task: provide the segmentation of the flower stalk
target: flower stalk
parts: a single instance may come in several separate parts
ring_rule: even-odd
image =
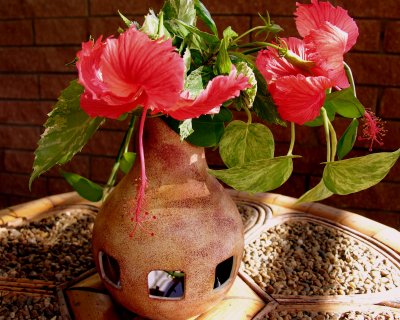
[[[321,113],[323,121],[324,130],[325,132],[326,141],[327,157],[326,155],[327,162],[331,162],[331,142],[330,135],[329,122],[330,122],[326,111],[324,107],[321,108]]]
[[[295,123],[291,122],[291,139],[289,149],[287,155],[288,156],[289,156],[293,155],[293,151],[295,142]]]
[[[124,137],[121,144],[114,164],[108,180],[104,191],[103,200],[107,197],[111,189],[114,185],[116,180],[116,176],[119,168],[122,157],[124,153],[128,152],[131,139],[134,129],[136,121],[136,116],[132,116],[127,130],[125,133]]]

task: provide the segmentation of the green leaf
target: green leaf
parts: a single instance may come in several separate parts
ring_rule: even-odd
[[[238,73],[245,75],[249,80],[251,87],[247,89],[241,91],[240,95],[236,100],[236,104],[238,104],[240,108],[244,107],[250,109],[253,105],[257,92],[257,81],[255,77],[254,73],[251,67],[245,62],[240,62],[236,64],[236,66]]]
[[[237,33],[232,30],[230,26],[224,30],[223,34],[223,38],[220,44],[218,55],[217,54],[216,66],[219,74],[229,74],[231,70],[232,66],[232,63],[228,53],[228,49],[232,38],[237,37]]]
[[[286,122],[281,119],[278,112],[276,107],[270,95],[265,95],[257,93],[253,105],[253,109],[257,116],[264,120],[268,121],[269,123],[276,124],[286,127]]]
[[[357,135],[357,131],[359,123],[357,119],[353,119],[349,126],[347,128],[338,142],[337,149],[337,153],[338,157],[340,160],[344,158],[352,149],[356,140]]]
[[[196,21],[196,12],[194,2],[193,0],[167,0],[164,5],[162,9],[164,13],[165,20],[171,20],[175,19],[180,20],[189,25],[194,25]]]
[[[274,157],[274,140],[271,131],[264,125],[256,123],[250,124],[237,120],[230,123],[226,128],[223,136],[219,144],[219,150],[222,159],[228,168],[231,168],[236,166],[240,166],[248,162],[261,159],[269,159]]]
[[[191,53],[189,48],[186,48],[184,52],[183,59],[185,67],[185,74],[186,76],[189,70],[190,70],[192,57],[191,58]]]
[[[61,94],[45,125],[46,129],[42,135],[35,153],[35,158],[33,166],[33,172],[30,178],[29,184],[31,185],[33,180],[57,164],[63,164],[71,160],[74,155],[81,150],[103,122],[104,118],[91,118],[80,108],[80,96],[83,92],[83,88],[75,79]]]
[[[214,35],[218,36],[218,31],[216,25],[209,12],[202,2],[198,0],[194,0],[195,8],[196,12],[198,16],[205,24],[205,25],[209,27],[210,29],[214,34]]]
[[[123,173],[127,174],[131,169],[136,159],[136,153],[132,152],[125,152],[121,158],[120,163],[120,169]]]
[[[165,24],[170,32],[185,40],[188,45],[189,49],[199,50],[198,51],[203,54],[205,51],[207,54],[212,53],[219,47],[220,43],[219,39],[214,35],[201,31],[197,28],[193,26],[187,24],[182,21],[178,20],[172,20],[170,21],[166,21]]]
[[[145,17],[144,23],[143,24],[140,30],[150,36],[154,36],[158,34],[159,20],[157,16],[156,16],[153,10],[150,10],[148,14]]]
[[[76,190],[79,195],[88,200],[94,202],[101,201],[103,194],[103,188],[99,185],[77,174],[66,172],[62,172],[61,174],[72,187]]]
[[[360,191],[368,188],[380,182],[386,175],[399,158],[400,152],[400,148],[397,151],[390,153],[389,152],[372,154],[362,157],[348,159],[334,162],[330,162],[326,164],[323,174],[323,179],[326,186],[329,190],[336,194],[344,195]]]
[[[349,118],[358,118],[364,116],[365,110],[363,106],[357,98],[355,97],[351,88],[348,88],[343,90],[334,92],[328,95],[327,95],[324,106],[327,108],[331,107],[339,114],[344,117]]]
[[[323,200],[333,195],[333,191],[332,193],[329,189],[328,190],[324,183],[322,179],[316,186],[308,191],[300,197],[296,203],[309,202],[314,202]]]
[[[204,147],[212,147],[217,146],[224,132],[224,122],[230,121],[232,119],[232,115],[230,111],[225,108],[221,108],[220,113],[212,116],[208,115],[204,115],[192,120],[192,128],[194,132],[189,136],[187,137],[186,141],[187,141],[194,145]],[[164,119],[169,126],[176,132],[179,134],[179,128],[180,122],[170,117],[164,117]]]
[[[194,131],[192,127],[192,119],[186,119],[179,125],[180,135],[180,137],[181,141],[182,141],[190,136]]]
[[[279,157],[271,159],[263,159],[245,163],[244,165],[231,168],[224,170],[209,170],[209,173],[235,189],[240,191],[244,191],[252,193],[269,191],[277,188],[287,181],[291,174],[293,169],[293,163],[292,159],[296,156],[287,156],[283,157]]]
[[[118,10],[118,13],[123,21],[126,25],[128,27],[130,27],[133,23],[132,21],[125,16]]]
[[[304,124],[305,125],[311,127],[323,126],[323,117],[320,112],[320,115],[316,118],[315,119]],[[330,105],[324,106],[327,113],[328,119],[332,122],[335,118],[335,110],[333,106]]]
[[[257,116],[264,120],[268,121],[270,123],[277,124],[282,126],[286,126],[286,124],[280,117],[277,110],[276,106],[273,101],[267,89],[267,85],[264,78],[261,74],[257,69],[253,69],[258,85],[257,86],[257,93],[253,105],[253,109]]]
[[[206,69],[203,65],[190,73],[186,80],[184,85],[184,89],[190,92],[190,97],[193,99],[197,97],[203,90],[204,89],[203,80],[203,73]]]

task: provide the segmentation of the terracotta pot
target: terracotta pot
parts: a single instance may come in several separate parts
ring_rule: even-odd
[[[185,319],[202,313],[220,301],[232,285],[241,261],[243,249],[243,228],[241,219],[235,204],[218,181],[207,173],[207,165],[203,148],[195,147],[185,142],[180,142],[179,136],[174,132],[160,119],[148,119],[145,126],[144,139],[144,146],[148,181],[144,209],[149,213],[142,225],[148,231],[138,228],[131,239],[129,235],[134,226],[130,214],[135,204],[137,185],[140,174],[139,161],[108,197],[98,215],[93,232],[93,248],[97,269],[113,298],[129,310],[152,319]],[[164,277],[156,286],[151,284],[160,273],[179,271],[184,274],[183,278]]]

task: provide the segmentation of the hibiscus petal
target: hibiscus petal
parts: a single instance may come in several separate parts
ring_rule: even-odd
[[[268,84],[269,84],[279,78],[285,76],[301,74],[307,75],[309,73],[293,65],[287,60],[279,55],[276,49],[272,48],[268,48],[267,50],[260,51],[257,56],[256,61],[256,65],[258,69],[264,77]],[[298,55],[301,59],[306,60],[310,60],[305,49],[305,43],[300,39],[293,37],[288,38],[282,38],[281,40],[287,44],[289,50]]]
[[[301,125],[316,118],[320,114],[320,110],[323,105],[325,97],[325,90],[332,87],[332,81],[327,78],[322,76],[314,77],[306,77],[302,75],[292,76],[281,77],[269,86],[269,90],[275,103],[278,107],[278,111],[282,119]]]
[[[102,41],[102,36],[95,42],[92,40],[82,43],[82,50],[77,53],[78,60],[76,64],[79,74],[79,83],[83,85],[87,91],[88,91],[95,97],[101,96],[99,95],[106,90],[106,88],[102,80],[102,75],[100,69],[100,63],[101,57],[104,51],[105,45]]]
[[[96,99],[90,92],[86,91],[81,95],[80,100],[80,106],[89,116],[94,117],[98,116],[103,117],[114,119],[118,119],[121,115],[132,110],[138,105],[145,105],[146,103],[144,94],[134,103],[123,103],[122,101],[118,104],[110,105],[106,99]]]
[[[302,37],[306,37],[313,30],[318,30],[323,23],[329,22],[348,34],[348,40],[345,47],[345,52],[349,51],[356,42],[358,35],[358,28],[354,20],[348,15],[347,11],[340,7],[334,7],[330,2],[320,2],[317,0],[312,0],[310,4],[304,4],[296,3],[297,7],[295,13],[297,30]]]
[[[311,30],[310,34],[304,39],[308,50],[309,49],[311,59],[316,62],[316,64],[325,72],[315,74],[319,75],[324,75],[334,81],[335,85],[341,88],[345,88],[349,87],[349,83],[345,73],[343,62],[343,54],[348,38],[348,34],[337,27],[326,21],[318,30]]]
[[[126,99],[126,103],[135,101],[138,97],[141,91],[146,94],[148,104],[151,109],[165,109],[176,103],[183,88],[184,74],[184,64],[183,60],[175,50],[172,44],[171,40],[163,41],[154,41],[149,39],[147,35],[132,27],[115,39],[108,39],[101,61],[101,68],[104,81],[111,94]]]
[[[237,75],[236,69],[233,69],[228,76],[218,76],[209,82],[205,90],[201,92],[197,98],[193,100],[188,98],[188,92],[183,92],[179,101],[174,107],[164,111],[177,120],[181,120],[199,117],[201,114],[219,113],[219,107],[226,101],[240,95],[240,91],[250,87],[251,86],[248,81],[248,78],[241,74]]]

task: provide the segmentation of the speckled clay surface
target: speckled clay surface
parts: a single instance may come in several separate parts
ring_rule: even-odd
[[[243,249],[243,227],[236,205],[215,178],[207,174],[207,167],[203,148],[194,147],[185,142],[180,142],[179,137],[161,119],[147,119],[144,136],[144,145],[148,183],[146,195],[145,211],[150,212],[142,225],[155,235],[153,236],[139,228],[133,238],[129,237],[133,224],[130,213],[134,206],[140,168],[137,161],[133,169],[114,190],[104,204],[97,218],[93,233],[93,245],[94,257],[98,257],[100,250],[118,260],[121,272],[121,288],[117,289],[107,283],[104,284],[116,300],[130,310],[153,319],[185,319],[203,312],[219,302],[231,286],[239,267]],[[154,270],[183,271],[185,275],[184,297],[180,300],[168,300],[149,297],[147,279],[148,273]],[[214,290],[215,269],[218,264],[233,256],[234,258],[233,273],[228,281],[220,288]],[[99,271],[99,261],[95,259]]]

